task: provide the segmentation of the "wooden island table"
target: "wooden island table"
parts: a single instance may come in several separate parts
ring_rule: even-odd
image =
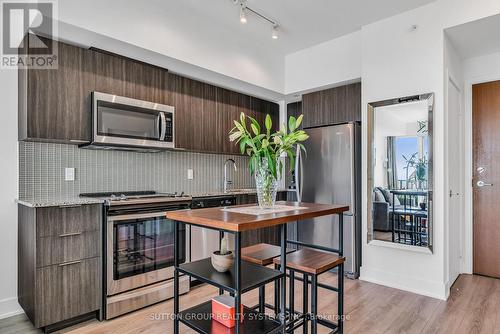
[[[287,240],[286,223],[322,216],[335,214],[339,215],[339,235],[343,236],[343,213],[349,210],[349,206],[320,204],[297,202],[276,202],[277,209],[257,209],[255,205],[247,205],[189,210],[173,211],[166,214],[167,218],[174,221],[174,260],[175,264],[174,281],[174,333],[179,334],[180,322],[199,333],[211,333],[217,331],[213,328],[215,320],[211,320],[211,301],[205,302],[186,310],[180,311],[179,306],[179,275],[184,274],[219,288],[219,295],[228,292],[235,297],[236,320],[240,317],[241,294],[277,280],[281,280],[280,289],[280,313],[277,320],[244,306],[244,322],[237,321],[235,327],[229,332],[238,334],[277,333],[284,333],[286,328],[286,265],[281,265],[279,270],[257,265],[241,260],[241,232],[259,229],[274,226],[280,226],[281,244],[280,264],[286,264],[286,247],[288,243],[302,244],[303,243]],[[194,225],[199,227],[218,230],[221,239],[226,232],[234,235],[234,264],[232,269],[225,273],[219,273],[212,267],[210,258],[181,264],[178,260],[179,248],[179,228],[180,224]],[[342,256],[343,244],[340,237],[338,255]]]

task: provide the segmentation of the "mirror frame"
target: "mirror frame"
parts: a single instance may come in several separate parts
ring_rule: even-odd
[[[367,124],[367,183],[367,243],[375,241],[410,248],[418,247],[425,250],[425,247],[415,246],[374,239],[372,214],[373,206],[374,169],[375,165],[374,157],[375,151],[374,138],[375,130],[374,132],[375,108],[419,101],[427,101],[428,109],[428,150],[429,154],[428,167],[428,222],[429,228],[428,239],[428,249],[433,253],[433,186],[434,182],[433,177],[433,127],[434,101],[435,96],[433,92],[424,94],[386,100],[376,102],[368,103]]]

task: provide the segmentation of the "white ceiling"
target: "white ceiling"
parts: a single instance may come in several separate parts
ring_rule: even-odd
[[[500,52],[500,15],[496,15],[447,29],[446,32],[453,44],[462,58],[465,59]]]
[[[362,26],[432,2],[435,0],[293,0],[247,0],[248,6],[279,22],[281,26],[280,39],[276,41],[271,39],[271,26],[252,14],[248,14],[248,22],[245,26],[239,22],[239,6],[234,4],[232,0],[183,0],[181,5],[190,9],[194,16],[202,15],[209,18],[214,25],[222,25],[240,34],[242,39],[252,43],[268,45],[273,51],[288,54],[343,35],[359,30]],[[168,10],[171,5],[171,1],[159,0],[153,0],[156,4]],[[175,4],[179,5],[180,1]]]

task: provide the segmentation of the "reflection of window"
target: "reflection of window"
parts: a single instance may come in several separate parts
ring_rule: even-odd
[[[391,185],[393,189],[427,189],[428,171],[428,136],[402,136],[400,137],[394,137],[387,142],[392,144],[392,154],[388,156],[389,164],[395,171],[393,179],[398,181]],[[391,161],[393,159],[396,161]]]

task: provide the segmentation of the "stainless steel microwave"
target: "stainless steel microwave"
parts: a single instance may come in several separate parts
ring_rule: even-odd
[[[174,142],[174,107],[166,105],[98,92],[92,92],[92,124],[93,130],[91,148],[109,148],[139,150],[148,150],[171,149],[175,147]]]

